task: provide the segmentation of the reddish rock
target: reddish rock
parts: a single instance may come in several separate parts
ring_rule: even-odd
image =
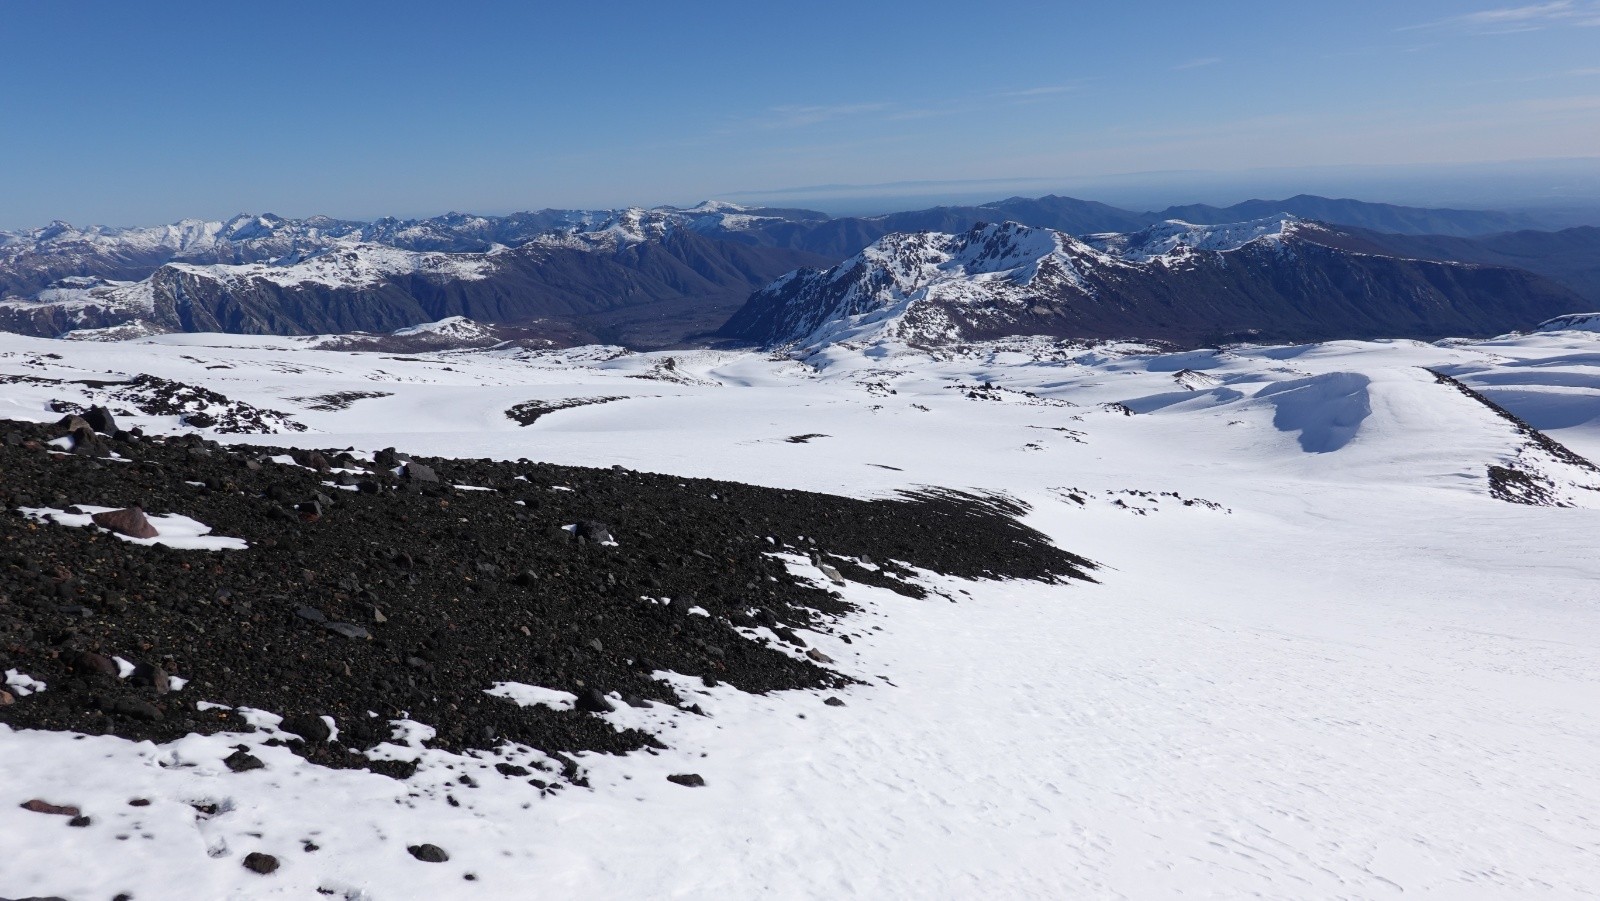
[[[73,817],[75,818],[81,816],[81,809],[71,806],[54,805],[39,799],[32,799],[20,805],[23,809],[38,813]]]
[[[149,522],[142,510],[136,506],[123,509],[93,514],[92,519],[94,523],[115,533],[134,538],[144,539],[155,538],[159,533]]]
[[[120,676],[120,667],[110,657],[87,651],[80,651],[63,656],[65,661],[75,672],[99,674],[115,677]]]

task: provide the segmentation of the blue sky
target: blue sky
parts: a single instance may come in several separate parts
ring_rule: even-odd
[[[131,3],[0,0],[0,63],[8,87],[0,98],[0,228],[37,225],[52,219],[129,224],[252,211],[356,217],[678,202],[816,185],[1023,179],[1081,180],[1115,173],[1450,163],[1600,156],[1600,0],[1508,4],[1428,1],[1083,3],[823,2],[538,3],[522,2]]]

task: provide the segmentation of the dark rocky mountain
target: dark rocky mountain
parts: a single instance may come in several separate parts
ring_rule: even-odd
[[[1323,245],[1387,257],[1409,257],[1523,267],[1565,282],[1591,298],[1600,292],[1600,228],[1555,233],[1520,232],[1470,239],[1453,236],[1516,222],[1508,214],[1410,208],[1306,196],[1227,207],[1183,207],[1157,213],[1133,212],[1074,198],[1050,196],[841,219],[802,209],[749,209],[715,201],[688,208],[535,211],[495,217],[452,213],[428,219],[363,221],[242,215],[224,222],[185,221],[155,228],[77,228],[61,223],[25,232],[0,232],[0,328],[40,335],[109,328],[108,337],[179,329],[294,334],[390,330],[456,315],[483,322],[538,327],[542,333],[642,347],[672,346],[714,332],[754,291],[796,267],[827,267],[891,235],[914,232],[965,233],[981,222],[1009,221],[1066,234],[1139,233],[1178,211],[1202,224],[1233,222],[1254,211],[1306,213],[1330,220],[1404,231],[1432,229],[1444,235],[1394,235],[1348,226],[1324,236]]]
[[[1228,341],[1310,341],[1342,338],[1474,336],[1500,333],[1587,308],[1582,297],[1540,276],[1511,268],[1407,259],[1353,250],[1344,244],[1352,238],[1329,226],[1286,218],[1210,227],[1168,222],[1131,234],[1102,234],[1080,240],[1062,232],[1010,223],[976,226],[959,234],[891,234],[835,268],[791,273],[755,295],[720,331],[722,337],[769,346],[813,346],[835,341],[898,340],[921,346],[1016,336],[1159,339],[1191,346]]]
[[[114,283],[101,279],[78,279],[41,293],[34,301],[0,303],[0,329],[47,336],[78,330],[123,329],[135,323],[150,331],[200,331],[292,335],[390,330],[458,315],[503,326],[562,320],[592,340],[620,341],[639,346],[667,344],[691,332],[713,330],[756,288],[797,267],[828,262],[803,252],[723,241],[675,228],[653,239],[569,246],[534,242],[486,253],[419,253],[376,244],[342,244],[286,266],[258,263],[235,266],[166,263],[141,282]]]
[[[1346,199],[1333,199],[1309,195],[1299,195],[1282,200],[1252,200],[1226,207],[1202,205],[1176,206],[1149,215],[1156,221],[1175,219],[1198,224],[1225,224],[1287,214],[1303,219],[1404,235],[1442,235],[1461,236],[1484,235],[1534,227],[1538,224],[1527,215],[1490,211],[1418,208]]]
[[[1562,283],[1595,305],[1600,305],[1600,227],[1584,226],[1553,232],[1525,230],[1473,238],[1466,238],[1443,235],[1398,235],[1366,230],[1348,229],[1352,248],[1396,256],[1521,268]]]
[[[1135,212],[1092,201],[1052,195],[1036,198],[1015,197],[976,206],[948,206],[876,216],[797,221],[772,221],[755,224],[740,233],[738,240],[800,249],[837,259],[853,255],[888,233],[924,231],[959,233],[981,222],[1007,221],[1079,235],[1107,232],[1131,232],[1174,219],[1197,224],[1219,225],[1287,214],[1299,218],[1410,235],[1439,234],[1456,236],[1481,235],[1531,227],[1537,224],[1524,215],[1486,211],[1417,208],[1304,195],[1278,200],[1252,200],[1225,208],[1205,205],[1177,206],[1160,211]]]

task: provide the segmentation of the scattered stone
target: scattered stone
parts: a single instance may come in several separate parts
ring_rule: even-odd
[[[331,622],[326,624],[326,628],[331,631],[350,639],[357,640],[370,640],[372,636],[369,630],[362,626],[344,622]]]
[[[816,662],[826,664],[833,663],[834,659],[814,648],[810,648],[805,655],[810,659]]]
[[[826,563],[821,563],[818,568],[827,579],[834,584],[839,586],[843,586],[847,584],[842,575],[836,567]]]
[[[276,871],[280,865],[279,860],[274,856],[260,852],[251,852],[245,856],[242,862],[243,867],[260,875],[267,875]]]
[[[676,784],[687,787],[702,787],[706,785],[704,778],[698,774],[675,774],[666,776],[667,780]]]
[[[432,863],[441,863],[449,861],[449,855],[441,847],[431,844],[426,843],[407,847],[409,852],[416,860]]]
[[[84,815],[79,815],[73,817],[69,822],[69,827],[80,828],[85,828],[92,824],[92,818]]]
[[[847,705],[841,698],[829,696],[831,697],[826,698],[823,703],[828,706],[837,707],[842,707]]]
[[[135,506],[122,509],[102,512],[95,514],[91,517],[93,523],[112,532],[136,539],[148,539],[158,537],[159,533],[149,522],[141,508]]]

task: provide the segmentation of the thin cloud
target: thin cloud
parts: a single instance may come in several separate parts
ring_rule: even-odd
[[[1201,68],[1217,64],[1223,61],[1221,57],[1205,57],[1192,60],[1172,67],[1173,71],[1183,71]]]
[[[1052,85],[1050,86],[1042,86],[1018,90],[999,92],[991,96],[998,98],[1024,98],[1045,96],[1066,93],[1078,90],[1078,85]]]
[[[1600,0],[1553,0],[1549,2],[1520,6],[1495,8],[1398,29],[1404,31],[1425,29],[1457,31],[1476,34],[1503,34],[1529,32],[1560,26],[1577,27],[1600,27]]]
[[[769,116],[756,120],[761,126],[769,128],[798,128],[843,118],[880,112],[890,108],[888,103],[855,103],[828,105],[788,105],[769,108]]]

